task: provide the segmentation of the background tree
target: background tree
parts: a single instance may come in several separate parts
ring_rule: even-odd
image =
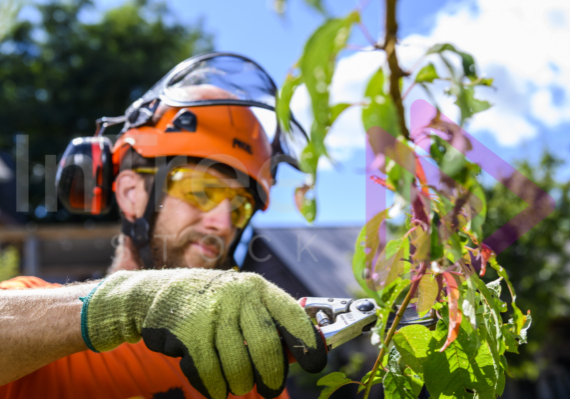
[[[32,177],[30,189],[31,210],[41,204],[44,195],[42,166],[46,154],[62,154],[71,138],[93,134],[95,127],[94,120],[100,117],[122,115],[126,107],[179,62],[195,54],[212,50],[213,36],[203,31],[200,20],[192,25],[165,22],[170,13],[166,3],[141,0],[127,2],[104,13],[100,21],[95,23],[82,22],[82,15],[95,12],[91,0],[51,1],[34,4],[30,6],[40,14],[40,21],[36,23],[25,20],[17,20],[0,43],[0,96],[2,103],[0,110],[0,151],[13,151],[15,134],[29,134]],[[79,220],[76,216],[72,217],[61,209],[56,215],[49,214],[38,221]],[[15,9],[18,0],[10,0],[10,10]]]
[[[515,164],[518,170],[555,198],[556,202],[556,209],[551,215],[523,236],[497,257],[498,262],[507,270],[517,293],[517,302],[521,309],[530,309],[532,314],[537,316],[533,319],[533,325],[528,334],[529,343],[519,347],[521,356],[507,356],[512,373],[515,377],[536,378],[540,370],[536,357],[540,348],[549,343],[546,340],[551,323],[558,318],[570,316],[570,303],[568,293],[570,254],[570,182],[558,182],[556,176],[565,163],[546,151],[537,165],[524,160]],[[484,226],[484,236],[488,235],[504,224],[528,205],[500,183],[486,189],[488,204],[487,220]],[[490,269],[485,277],[490,281],[497,278],[495,270]],[[502,298],[508,302],[509,298],[508,292]]]

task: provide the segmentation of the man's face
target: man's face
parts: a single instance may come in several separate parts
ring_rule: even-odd
[[[176,268],[195,267],[214,268],[226,262],[228,249],[236,234],[236,227],[232,225],[231,214],[232,206],[227,198],[214,208],[208,211],[203,211],[183,200],[167,194],[157,214],[151,246],[156,267]],[[187,166],[198,171],[204,171],[225,182],[229,187],[236,188],[241,187],[240,183],[236,180],[215,169],[199,165],[192,164]]]

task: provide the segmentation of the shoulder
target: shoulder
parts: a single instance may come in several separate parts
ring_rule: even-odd
[[[38,288],[51,288],[60,287],[60,284],[50,283],[40,278],[32,276],[20,276],[12,279],[0,282],[0,289],[5,290],[21,289]]]

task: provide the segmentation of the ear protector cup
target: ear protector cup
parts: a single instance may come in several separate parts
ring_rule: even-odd
[[[64,206],[69,212],[77,214],[96,215],[108,213],[111,208],[113,195],[112,186],[114,179],[111,148],[112,144],[109,138],[102,136],[75,138],[68,146],[59,164],[56,179],[56,184],[58,197]]]

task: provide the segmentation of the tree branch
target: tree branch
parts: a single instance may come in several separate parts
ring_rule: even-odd
[[[369,378],[366,384],[366,390],[363,399],[368,399],[369,394],[372,387],[374,376],[378,370],[381,364],[387,348],[393,337],[409,303],[414,296],[421,280],[427,269],[428,262],[422,262],[419,270],[412,282],[411,287],[399,309],[396,315],[392,325],[386,336],[383,346],[377,358]]]
[[[390,71],[390,84],[389,91],[396,108],[398,115],[400,129],[405,138],[409,140],[409,132],[406,125],[404,109],[400,89],[400,79],[408,74],[400,68],[396,53],[396,49],[398,25],[396,19],[396,6],[397,0],[386,0],[386,28],[384,46]]]

